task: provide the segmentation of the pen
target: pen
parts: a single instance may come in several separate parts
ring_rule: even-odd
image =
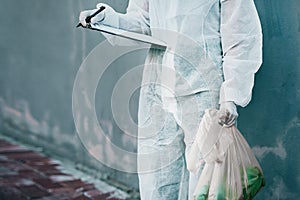
[[[101,6],[96,12],[91,15],[87,17],[86,17],[85,21],[87,24],[91,23],[91,19],[101,12],[105,9],[105,6]],[[84,26],[80,23],[75,27],[82,27]]]

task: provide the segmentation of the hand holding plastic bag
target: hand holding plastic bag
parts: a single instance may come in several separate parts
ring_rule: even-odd
[[[188,157],[187,161],[188,169],[191,171],[196,171],[200,165],[200,163],[195,163],[195,155],[201,153],[205,164],[204,168],[200,177],[194,193],[194,199],[198,200],[223,199],[233,200],[238,199],[251,200],[265,184],[265,183],[261,168],[252,151],[247,142],[235,126],[225,127],[218,124],[218,111],[214,109],[211,110],[206,110],[205,114],[202,120],[194,143]]]
[[[219,117],[219,124],[224,125],[228,127],[229,127],[235,124],[236,120],[238,116],[237,109],[235,103],[230,101],[225,101],[227,102],[223,102],[220,104]]]

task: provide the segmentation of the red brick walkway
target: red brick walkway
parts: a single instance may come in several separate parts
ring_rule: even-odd
[[[111,197],[111,193],[104,193],[96,189],[93,184],[86,183],[68,174],[62,172],[56,167],[60,165],[44,156],[20,146],[12,144],[4,140],[0,140],[0,200],[18,200],[29,199],[52,200],[107,200],[105,199],[114,200],[118,199]]]

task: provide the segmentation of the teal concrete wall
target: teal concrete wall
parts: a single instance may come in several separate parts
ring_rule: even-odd
[[[81,10],[94,8],[98,1],[60,0],[40,0],[22,1],[14,0],[10,1],[0,0],[0,93],[0,132],[5,135],[36,146],[42,147],[47,153],[74,161],[79,168],[85,167],[99,171],[96,175],[104,179],[114,179],[128,184],[132,187],[137,188],[138,184],[137,176],[116,171],[107,167],[89,155],[79,139],[75,129],[72,111],[72,91],[76,74],[83,61],[96,45],[105,39],[100,33],[75,28],[78,22],[78,17]],[[122,132],[113,122],[109,100],[112,92],[112,88],[118,77],[131,67],[134,63],[127,58],[121,58],[112,64],[110,70],[105,74],[110,82],[101,87],[101,93],[97,93],[97,99],[102,99],[96,105],[100,123],[104,123],[110,134],[114,133],[120,145],[130,146],[135,150],[135,140],[124,141],[118,137]],[[119,12],[124,12],[128,1],[106,1],[114,6]],[[145,53],[135,53],[135,62],[142,62]],[[137,107],[137,99],[133,99],[133,103],[136,107],[131,110],[136,113]],[[115,160],[108,155],[108,159]],[[118,67],[122,62],[122,68]]]
[[[47,152],[73,160],[80,165],[84,165],[99,170],[102,178],[109,177],[126,183],[131,187],[138,188],[136,175],[119,172],[104,166],[89,155],[80,142],[77,136],[72,115],[72,92],[75,76],[83,60],[96,45],[105,39],[98,33],[73,28],[77,22],[79,11],[88,8],[93,8],[98,1],[68,0],[32,0],[24,1],[12,0],[8,1],[0,0],[0,125],[1,133],[27,143],[43,147]],[[297,199],[300,195],[300,99],[300,58],[299,54],[300,44],[300,0],[255,0],[261,20],[264,36],[264,62],[256,77],[256,82],[251,103],[245,108],[240,108],[238,124],[239,128],[252,147],[265,173],[267,185],[255,199]],[[108,95],[97,94],[97,98],[102,100],[96,106],[99,121],[105,122],[110,133],[116,134],[115,138],[120,146],[132,146],[131,150],[135,151],[136,140],[123,139],[119,137],[122,132],[116,125],[111,114],[110,105],[110,98],[112,89],[118,78],[132,67],[143,62],[145,52],[136,52],[115,61],[106,73],[105,83],[100,91]],[[107,2],[118,11],[124,12],[128,1],[112,0]],[[137,104],[136,94],[131,103],[132,116],[136,116]]]
[[[299,144],[300,140],[300,95],[299,91],[300,81],[300,58],[299,54],[300,46],[300,15],[299,11],[300,1],[294,0],[281,1],[279,0],[256,0],[255,2],[260,16],[264,35],[264,49],[263,64],[256,77],[256,82],[252,101],[249,106],[244,109],[240,109],[239,127],[254,150],[260,161],[266,177],[267,185],[260,194],[257,199],[297,199],[300,197],[300,148]]]

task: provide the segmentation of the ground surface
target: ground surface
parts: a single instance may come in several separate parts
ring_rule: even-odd
[[[59,163],[49,158],[19,145],[16,145],[2,139],[0,139],[0,200],[38,199],[43,200],[106,200],[117,200],[113,193],[109,192],[104,192],[96,188],[94,184],[85,182],[69,174],[65,173],[58,169]]]

